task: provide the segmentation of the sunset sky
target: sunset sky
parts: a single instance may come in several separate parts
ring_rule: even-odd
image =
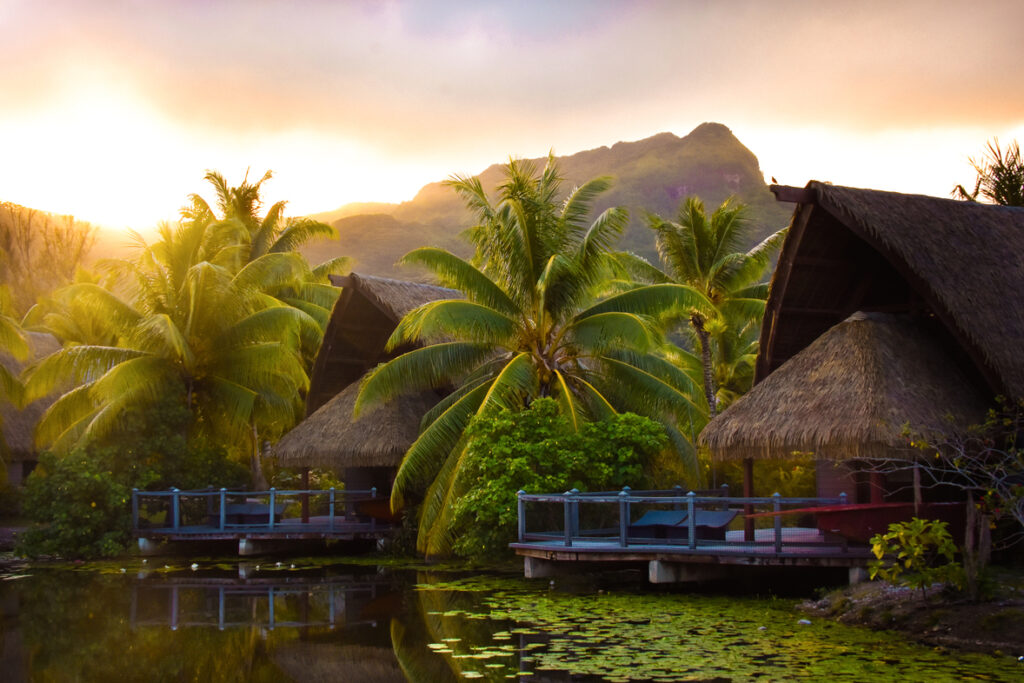
[[[668,131],[683,136],[703,121],[721,121],[758,156],[765,175],[796,186],[815,179],[850,185],[947,196],[954,184],[973,181],[967,157],[981,154],[988,139],[1024,140],[1024,3],[1012,1],[843,2],[729,1],[392,2],[136,0],[76,2],[0,0],[0,141],[0,198],[106,225],[144,230],[162,219],[173,219],[189,192],[206,191],[201,179],[206,169],[220,169],[232,182],[273,169],[267,199],[289,199],[289,215],[326,211],[351,201],[403,201],[424,184],[457,173],[475,173],[510,156],[564,154]]]

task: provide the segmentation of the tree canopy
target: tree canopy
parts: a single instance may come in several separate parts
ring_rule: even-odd
[[[465,481],[460,476],[466,453],[465,430],[473,416],[523,408],[539,397],[551,396],[574,427],[624,410],[652,417],[663,424],[676,451],[696,470],[692,444],[678,429],[703,415],[698,384],[666,357],[657,317],[674,308],[708,307],[712,304],[695,288],[677,283],[654,284],[607,296],[607,283],[616,272],[610,250],[627,222],[626,210],[614,206],[590,220],[591,202],[610,186],[610,178],[596,178],[562,196],[559,170],[552,156],[543,169],[516,159],[509,163],[495,203],[487,196],[478,178],[454,177],[448,182],[478,219],[467,235],[476,249],[471,262],[437,248],[416,249],[403,259],[430,269],[441,284],[462,291],[466,299],[432,302],[411,311],[398,325],[387,345],[392,349],[413,341],[426,345],[376,368],[364,381],[356,405],[357,415],[400,394],[438,386],[454,390],[423,419],[420,435],[403,458],[392,494],[392,508],[401,509],[411,497],[425,495],[420,518],[419,548],[431,555],[450,551],[452,503],[464,493]]]

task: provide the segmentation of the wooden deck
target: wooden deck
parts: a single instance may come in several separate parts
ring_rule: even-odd
[[[311,541],[374,542],[389,535],[395,527],[388,521],[380,520],[366,513],[367,509],[378,508],[384,499],[376,491],[296,490],[239,491],[213,490],[183,491],[173,489],[169,491],[133,491],[132,504],[133,535],[138,539],[140,550],[145,554],[157,554],[169,543],[212,541],[237,541],[240,556],[269,552],[287,552],[290,542]],[[325,508],[328,514],[310,514],[315,508]]]
[[[745,527],[745,516],[754,517],[759,508],[781,513],[788,507],[804,508],[812,518],[814,506],[845,505],[845,499],[768,498],[681,495],[676,491],[634,493],[628,490],[619,493],[543,495],[519,494],[519,538],[509,546],[523,558],[526,577],[542,577],[573,570],[583,563],[600,566],[648,565],[650,580],[655,583],[720,578],[729,572],[728,567],[828,567],[848,569],[850,581],[862,580],[872,555],[868,547],[826,529],[804,526],[783,526],[783,515],[775,514],[768,529],[719,529],[701,527],[702,510],[719,512],[704,518],[722,518],[721,511],[733,510],[736,518],[729,526]],[[552,504],[561,507],[561,529],[528,531],[527,507],[549,508],[544,519],[552,520]],[[660,513],[658,519],[679,522],[659,525],[656,532],[637,525],[637,520],[652,510],[673,510],[675,515]],[[617,520],[617,528],[586,528],[581,519]]]

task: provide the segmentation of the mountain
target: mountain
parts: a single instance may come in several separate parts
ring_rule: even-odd
[[[656,261],[653,234],[643,224],[646,211],[673,218],[683,198],[695,194],[702,198],[710,211],[731,194],[749,207],[751,245],[788,223],[792,208],[778,204],[767,188],[756,157],[721,123],[704,123],[682,138],[667,132],[634,142],[623,142],[558,158],[566,190],[597,176],[610,175],[616,181],[595,205],[594,216],[610,206],[624,205],[630,210],[631,222],[618,246]],[[453,190],[436,181],[423,187],[412,200],[397,204],[351,204],[316,217],[331,222],[340,232],[340,242],[319,242],[302,249],[312,263],[343,254],[355,258],[355,271],[394,277],[416,278],[422,275],[394,265],[401,256],[419,246],[439,246],[467,256],[470,250],[458,235],[471,224],[471,218]],[[478,175],[486,190],[491,193],[502,177],[502,164],[494,164]],[[546,160],[536,159],[539,168]]]

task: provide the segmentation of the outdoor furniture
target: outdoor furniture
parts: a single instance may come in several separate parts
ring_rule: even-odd
[[[230,503],[225,506],[225,524],[232,524],[269,525],[270,508],[269,504],[248,501],[244,503]],[[275,523],[279,522],[288,503],[279,503],[274,505],[274,519]],[[219,524],[219,512],[214,512],[209,515],[209,523],[214,526]]]
[[[689,528],[688,515],[685,510],[651,510],[646,512],[628,527],[628,535],[632,538],[643,538],[685,540],[689,539]],[[701,540],[724,540],[727,527],[737,515],[737,511],[727,510],[698,510],[694,512],[696,539]]]

